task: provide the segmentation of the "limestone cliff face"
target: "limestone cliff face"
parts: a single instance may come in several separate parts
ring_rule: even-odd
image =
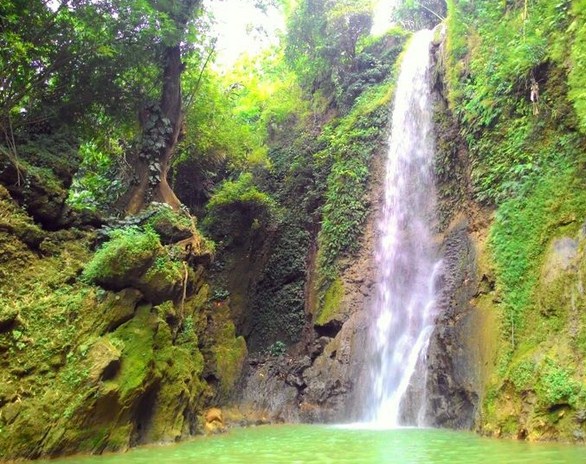
[[[302,341],[282,356],[260,356],[249,361],[236,402],[244,415],[254,412],[268,419],[290,422],[343,422],[361,417],[360,399],[368,386],[369,378],[366,346],[368,342],[369,324],[369,309],[375,288],[374,249],[376,242],[376,220],[382,197],[382,185],[384,178],[384,149],[373,160],[368,198],[371,208],[360,242],[359,253],[341,262],[336,309],[327,319],[315,324],[315,306],[311,291],[307,292],[306,310],[310,323],[306,328]],[[308,286],[313,281],[309,275]]]
[[[106,450],[119,450],[146,442],[173,442],[202,430],[200,416],[206,406],[222,402],[229,394],[239,374],[246,351],[244,339],[236,336],[229,309],[225,304],[211,303],[204,265],[195,259],[178,274],[184,285],[172,285],[176,276],[172,267],[165,267],[164,259],[145,254],[149,263],[136,269],[120,247],[115,270],[125,273],[116,283],[125,288],[107,290],[88,283],[79,275],[94,260],[95,232],[66,227],[52,232],[39,227],[6,189],[0,185],[0,430],[0,458],[32,458],[84,452],[99,453]],[[134,286],[130,275],[140,279],[140,290]],[[165,251],[157,237],[154,250]]]

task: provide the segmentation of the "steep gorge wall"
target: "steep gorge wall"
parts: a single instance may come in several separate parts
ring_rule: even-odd
[[[356,250],[339,260],[337,278],[319,302],[310,296],[306,303],[306,309],[314,327],[309,328],[303,341],[283,357],[256,360],[244,380],[242,392],[238,399],[243,410],[261,410],[265,417],[286,421],[332,422],[359,420],[365,416],[364,401],[371,386],[369,350],[373,298],[376,284],[376,275],[374,258],[378,235],[377,223],[382,205],[387,145],[380,144],[369,164],[370,173],[367,193],[363,200],[369,207]],[[435,166],[444,176],[439,175],[441,223],[437,238],[438,251],[444,258],[438,326],[432,337],[426,388],[430,404],[428,422],[435,426],[471,429],[477,421],[485,380],[484,372],[490,369],[493,359],[492,349],[484,347],[496,329],[496,321],[475,299],[492,292],[491,277],[479,270],[477,253],[481,253],[486,237],[489,214],[474,203],[468,194],[469,161],[463,141],[454,144],[451,138],[458,131],[456,122],[450,114],[442,91],[441,38],[433,45],[437,62],[434,77],[439,149]]]
[[[579,73],[582,44],[573,33],[583,29],[583,11],[577,2],[553,2],[542,0],[524,6],[518,3],[497,5],[481,2],[473,7],[465,2],[449,0],[448,35],[443,56],[445,75],[442,84],[449,124],[439,122],[446,132],[454,135],[443,142],[443,152],[449,154],[461,148],[468,158],[464,193],[469,202],[464,211],[468,213],[472,240],[478,251],[477,291],[470,290],[471,302],[478,316],[471,326],[471,335],[479,337],[476,366],[480,366],[476,429],[485,434],[534,440],[558,440],[579,442],[584,440],[584,331],[582,277],[582,229],[586,214],[584,199],[584,168],[585,138],[581,127],[582,107],[574,76]],[[466,343],[451,345],[464,348]]]
[[[96,231],[90,227],[75,228],[60,223],[58,230],[50,231],[39,226],[10,192],[0,184],[0,459],[31,458],[86,452],[91,453],[120,450],[142,443],[172,442],[202,431],[204,409],[227,398],[241,369],[246,351],[244,338],[236,337],[228,306],[211,302],[206,275],[207,250],[180,263],[168,257],[173,253],[181,257],[182,249],[173,250],[176,232],[190,235],[191,231],[173,227],[174,218],[164,209],[150,218],[160,217],[154,226],[159,232],[122,231],[104,246],[111,254],[95,253]],[[20,188],[34,200],[36,193],[27,190],[31,184],[19,184],[5,169],[3,181],[13,190]],[[92,267],[105,288],[90,284],[84,276]],[[30,214],[40,214],[34,201],[29,206]]]
[[[434,426],[475,429],[483,433],[534,439],[583,440],[583,380],[582,253],[583,191],[576,173],[568,171],[529,178],[527,190],[500,204],[484,201],[481,193],[487,145],[477,145],[482,137],[491,140],[497,150],[511,150],[497,129],[484,128],[482,133],[463,125],[461,111],[455,112],[452,104],[454,67],[453,48],[454,36],[435,44],[436,70],[433,83],[436,93],[437,170],[440,222],[437,239],[438,249],[444,260],[439,305],[442,310],[430,344],[426,387],[429,404],[427,422]],[[370,381],[364,347],[368,341],[369,313],[374,282],[372,258],[376,241],[375,221],[381,200],[382,148],[371,165],[369,213],[357,252],[340,261],[339,274],[322,301],[331,307],[326,313],[316,312],[315,297],[306,308],[315,324],[302,343],[284,357],[256,360],[245,381],[240,401],[250,409],[259,408],[268,417],[289,421],[337,421],[361,418],[361,398]],[[558,95],[564,82],[559,69],[550,66],[542,76],[542,99],[551,94]],[[567,138],[568,121],[566,104],[559,102],[567,113],[552,113],[545,122],[553,133]],[[533,140],[543,150],[550,150],[549,139]],[[582,145],[579,137],[564,149],[579,150]],[[512,292],[515,287],[526,289],[521,302]],[[506,269],[516,270],[515,281],[506,275]],[[501,189],[496,179],[493,190]],[[522,313],[525,322],[515,319]]]

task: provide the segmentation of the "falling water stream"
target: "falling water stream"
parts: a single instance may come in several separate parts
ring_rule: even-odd
[[[403,58],[395,95],[387,163],[384,204],[379,226],[380,240],[376,254],[378,274],[378,289],[374,309],[376,313],[372,337],[374,345],[373,364],[371,368],[372,390],[367,406],[367,421],[382,427],[394,427],[400,425],[424,425],[425,403],[425,355],[433,327],[435,312],[435,299],[434,281],[440,266],[433,242],[433,228],[436,197],[433,176],[434,142],[432,132],[432,104],[429,73],[432,32],[425,30],[415,34]],[[407,390],[411,391],[409,403],[405,399]]]

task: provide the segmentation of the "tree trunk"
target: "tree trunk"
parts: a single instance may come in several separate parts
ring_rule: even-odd
[[[165,134],[164,145],[154,154],[152,145],[142,149],[144,153],[135,153],[130,156],[129,163],[134,172],[134,184],[118,203],[118,209],[122,210],[127,214],[134,214],[145,208],[152,201],[168,203],[175,210],[180,209],[181,203],[169,185],[167,177],[175,150],[182,131],[183,119],[181,87],[181,75],[185,66],[181,60],[181,40],[175,37],[176,43],[163,49],[163,85],[160,102],[160,112],[157,116],[159,124],[164,122],[163,126],[169,129]],[[184,33],[190,19],[200,4],[201,0],[180,0],[169,5],[153,1],[154,8],[168,14],[175,24],[176,30]],[[152,121],[149,127],[147,118],[141,118],[141,125],[145,139],[152,135]],[[153,117],[152,113],[146,116]]]
[[[149,170],[149,164],[153,162],[137,153],[132,156],[129,162],[134,169],[136,183],[129,190],[119,201],[119,207],[127,214],[135,214],[146,207],[152,201],[167,203],[175,210],[179,209],[181,203],[169,185],[167,178],[173,156],[181,133],[183,120],[181,92],[181,75],[184,66],[181,60],[181,54],[180,45],[165,48],[164,55],[163,88],[160,102],[161,118],[169,119],[171,131],[166,138],[165,145],[157,154],[156,161],[160,167],[157,181],[152,177],[158,173]],[[144,125],[145,121],[141,118],[142,131],[146,133]]]

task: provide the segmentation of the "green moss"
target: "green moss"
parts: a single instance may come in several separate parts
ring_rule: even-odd
[[[161,322],[153,341],[155,370],[162,380],[160,389],[157,394],[148,437],[148,441],[177,441],[189,428],[185,416],[177,413],[179,404],[191,411],[198,411],[202,410],[208,387],[201,377],[203,372],[204,364],[204,359],[198,348],[198,341],[192,316],[188,316],[184,321],[175,346],[173,342],[173,335],[169,326]]]
[[[463,11],[463,7],[458,0],[447,0],[447,6],[448,14],[446,23],[447,31],[446,45],[448,62],[446,68],[446,76],[449,106],[452,111],[455,111],[457,104],[462,96],[462,90],[461,79],[464,73],[465,69],[464,59],[468,51],[467,39],[469,23],[465,18]]]
[[[536,371],[537,370],[535,362],[528,360],[524,360],[511,367],[509,378],[517,391],[521,392],[535,389]]]
[[[236,337],[233,323],[227,323],[220,337],[217,341],[214,347],[217,367],[217,372],[220,376],[219,394],[226,398],[233,390],[235,385],[241,374],[244,361],[247,354],[247,350],[246,343],[243,337]]]
[[[490,233],[489,248],[495,265],[496,291],[491,304],[501,315],[502,338],[498,352],[498,367],[484,401],[484,425],[495,433],[514,436],[524,427],[531,438],[542,439],[570,438],[573,426],[566,411],[581,408],[581,393],[585,378],[583,365],[585,356],[582,283],[579,268],[584,245],[580,245],[578,257],[554,276],[543,268],[550,266],[548,250],[557,237],[584,240],[578,232],[586,217],[586,186],[584,182],[585,142],[577,129],[583,130],[583,78],[580,73],[584,49],[582,37],[584,2],[539,0],[496,5],[486,0],[474,3],[452,0],[448,3],[447,78],[448,100],[459,121],[462,135],[469,149],[471,193],[478,202],[498,208]],[[533,80],[539,91],[539,101],[530,101]]]
[[[571,53],[570,70],[568,78],[569,90],[569,97],[573,104],[578,117],[582,133],[586,133],[586,12],[586,2],[583,0],[572,2],[572,10],[574,15],[574,19],[567,31],[574,37],[571,43]]]
[[[171,259],[168,254],[165,253],[156,257],[146,273],[143,280],[146,285],[154,288],[161,287],[170,287],[182,285],[184,278],[184,269],[181,262]]]
[[[497,213],[496,221],[491,232],[490,243],[494,255],[497,277],[497,289],[502,293],[507,323],[506,331],[519,336],[531,317],[536,314],[532,310],[535,306],[534,293],[540,273],[544,253],[551,237],[576,232],[586,216],[586,190],[583,182],[574,170],[566,170],[559,173],[552,173],[542,178],[532,193],[526,196],[510,200],[501,206]]]
[[[98,257],[93,260],[90,245],[95,239],[94,234],[72,230],[42,233],[40,251],[33,251],[11,231],[0,230],[0,305],[2,309],[0,337],[0,355],[3,365],[0,374],[0,447],[8,458],[15,457],[124,449],[135,439],[173,441],[193,432],[192,413],[198,414],[214,392],[203,378],[204,360],[199,348],[196,323],[208,299],[208,287],[202,281],[202,269],[189,271],[188,290],[198,292],[179,307],[168,301],[153,310],[147,303],[136,308],[137,301],[145,299],[145,293],[130,289],[114,294],[92,286],[78,279],[85,264],[91,261],[95,269],[111,267],[110,277],[123,268],[133,275],[133,284],[140,285],[142,277],[171,284],[182,283],[183,268],[169,247],[163,248],[154,232],[129,229],[115,233],[111,242],[98,251]],[[12,215],[14,204],[0,189],[0,217]],[[222,341],[228,351],[226,359],[235,359],[237,347],[244,345],[242,340],[236,341],[232,327],[232,340]],[[136,252],[146,265],[140,270],[135,262],[122,262]],[[14,210],[24,225],[35,227],[24,212]],[[115,363],[106,379],[101,376],[111,360]]]
[[[174,243],[187,238],[196,232],[195,218],[190,216],[182,211],[175,211],[168,204],[152,203],[144,214],[149,216],[143,225],[147,229],[152,229],[158,234],[163,243]],[[150,214],[153,210],[155,214]]]
[[[122,404],[138,391],[141,390],[151,372],[151,366],[154,361],[153,342],[156,333],[157,319],[156,315],[152,313],[150,305],[145,305],[138,308],[134,318],[117,329],[112,335],[112,339],[118,339],[123,345],[121,364],[120,369],[115,378],[110,381],[116,385],[120,394],[120,400]]]
[[[133,227],[123,228],[113,232],[110,240],[99,249],[83,271],[83,276],[86,281],[100,283],[128,282],[129,274],[139,274],[145,271],[152,263],[157,253],[161,251],[161,245],[157,234],[151,230],[143,231]]]
[[[30,247],[35,248],[39,246],[46,236],[42,229],[36,225],[28,215],[13,201],[8,192],[1,184],[0,187],[0,231],[6,231],[14,235],[20,240]]]
[[[574,379],[572,374],[567,367],[563,367],[550,358],[546,358],[542,370],[540,380],[539,391],[540,395],[548,406],[557,405],[561,403],[568,403],[574,407],[576,404],[577,396],[580,391],[580,384]]]
[[[344,288],[342,280],[340,278],[336,278],[328,288],[324,295],[323,305],[316,318],[315,323],[317,325],[324,325],[329,322],[338,314],[344,293]]]

